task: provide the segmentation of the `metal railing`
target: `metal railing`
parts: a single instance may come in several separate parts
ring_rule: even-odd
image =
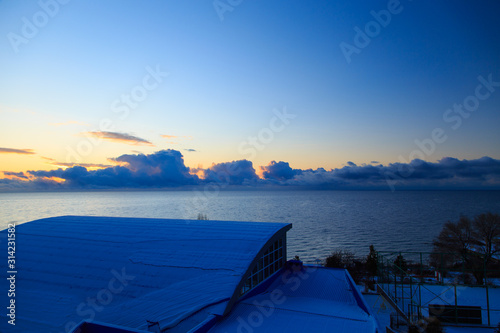
[[[444,325],[451,324],[463,324],[496,326],[500,321],[500,271],[497,261],[486,265],[484,260],[482,265],[480,256],[471,264],[464,264],[456,254],[448,253],[408,252],[378,252],[377,283],[407,316],[411,324],[429,316],[436,316]]]

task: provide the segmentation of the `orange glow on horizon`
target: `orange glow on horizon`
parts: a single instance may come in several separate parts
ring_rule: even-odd
[[[205,174],[203,169],[199,168],[195,169],[191,168],[189,172],[191,175],[195,175],[199,177],[197,178],[204,179],[205,179]]]
[[[0,172],[2,176],[1,179],[5,179],[21,181],[27,182],[36,180],[51,181],[58,183],[64,183],[66,180],[62,178],[58,177],[37,177],[29,173],[25,172],[22,173],[22,177],[17,175],[9,174],[4,173],[6,172]]]
[[[62,178],[56,177],[43,177],[42,179],[44,180],[53,181],[57,183],[64,183],[66,180]]]
[[[264,179],[264,177],[263,173],[265,169],[264,170],[263,166],[255,167],[254,165],[254,167],[256,171],[257,176],[261,179]]]
[[[1,172],[2,175],[1,179],[6,179],[13,180],[24,181],[35,180],[33,179],[37,178],[32,175],[31,174],[22,172],[24,177],[21,177],[16,175],[10,174],[11,175],[4,173],[6,172]]]

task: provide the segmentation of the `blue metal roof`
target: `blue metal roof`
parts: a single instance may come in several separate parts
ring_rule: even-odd
[[[254,291],[250,297],[240,300],[232,310],[229,316],[215,324],[208,332],[212,333],[233,332],[260,332],[344,332],[348,333],[357,332],[377,332],[378,328],[376,320],[346,270],[311,266],[305,266],[301,269],[289,268],[281,271],[274,277],[274,281],[266,285],[263,289]]]
[[[16,277],[16,326],[9,325],[6,320],[0,321],[0,331],[19,332],[67,332],[82,320],[95,320],[128,328],[146,330],[149,322],[157,322],[162,329],[176,326],[188,317],[195,318],[193,325],[206,319],[211,314],[222,314],[249,267],[266,242],[279,233],[284,233],[291,228],[292,224],[241,222],[72,216],[65,216],[38,220],[16,226],[16,263],[18,273]],[[8,290],[7,280],[3,279],[0,283],[1,290]],[[0,240],[5,244],[7,233],[4,229],[0,234]],[[0,265],[3,272],[7,271],[5,259]]]

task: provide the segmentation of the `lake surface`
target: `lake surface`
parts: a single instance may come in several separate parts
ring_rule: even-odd
[[[471,216],[488,211],[500,213],[500,191],[398,191],[394,192],[374,191],[221,191],[217,192],[189,191],[146,191],[142,192],[78,192],[56,193],[0,193],[0,213],[2,230],[10,222],[22,223],[45,217],[64,215],[84,215],[196,219],[199,213],[206,214],[210,220],[281,222],[293,223],[293,227],[288,233],[288,258],[299,255],[301,259],[311,262],[316,259],[323,259],[335,249],[348,249],[360,256],[366,256],[370,243],[379,251],[430,251],[433,238],[437,236],[443,224],[449,220],[456,221],[461,214]]]

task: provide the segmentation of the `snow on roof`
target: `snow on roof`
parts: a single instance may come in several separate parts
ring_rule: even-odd
[[[9,325],[6,318],[0,322],[0,331],[21,332],[68,332],[82,320],[98,321],[135,329],[147,329],[147,321],[158,322],[161,328],[174,326],[188,316],[204,308],[212,307],[212,313],[223,312],[240,281],[257,254],[269,239],[290,229],[292,224],[241,222],[75,216],[64,216],[43,219],[16,226],[16,326]],[[0,240],[6,245],[7,231],[0,231]],[[1,279],[0,290],[8,290],[8,281]],[[0,266],[3,272],[7,271],[7,260],[3,260]],[[9,301],[4,295],[2,305]]]
[[[209,331],[210,333],[223,332],[330,332],[376,332],[377,324],[375,319],[347,272],[343,269],[334,269],[311,266],[304,266],[303,270],[286,269],[282,270],[271,284],[264,290],[259,292],[248,298],[240,300],[228,317],[218,323]]]

